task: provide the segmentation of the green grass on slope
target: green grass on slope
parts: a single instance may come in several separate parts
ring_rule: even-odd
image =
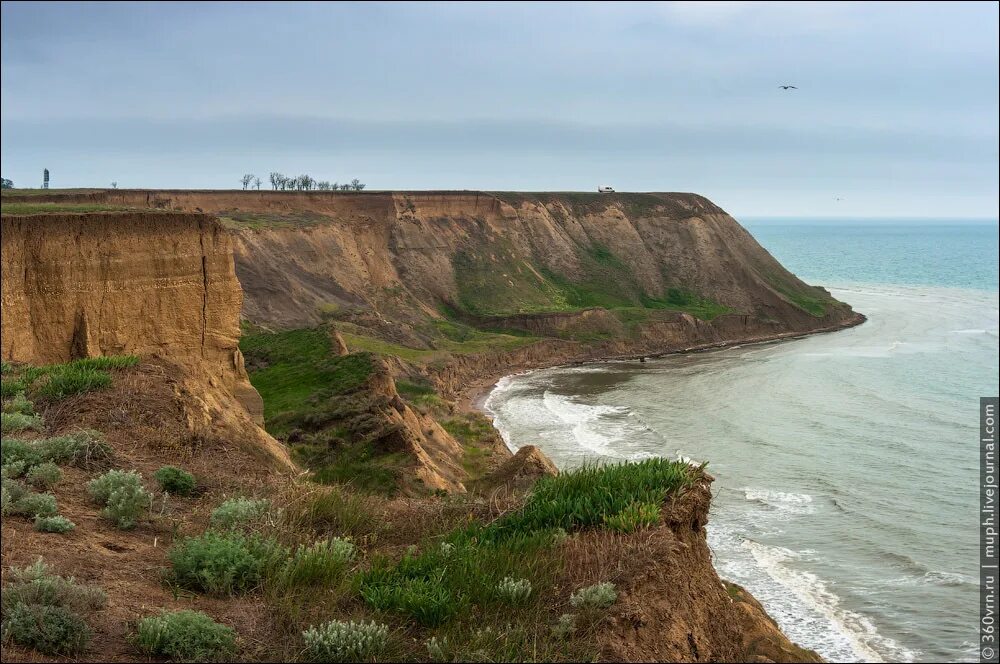
[[[459,307],[468,314],[482,317],[557,312],[568,312],[597,307],[613,310],[628,308],[663,309],[683,311],[702,319],[708,320],[732,310],[712,300],[679,288],[671,288],[660,298],[645,294],[630,266],[605,246],[598,244],[591,245],[581,258],[584,273],[581,279],[573,280],[543,267],[534,269],[524,261],[515,261],[502,243],[498,243],[498,249],[492,252],[468,251],[457,254],[453,261],[459,292]]]
[[[265,420],[270,420],[283,413],[300,409],[308,400],[350,391],[366,381],[372,370],[371,357],[364,353],[341,356],[333,355],[330,337],[324,329],[303,329],[274,333],[260,332],[245,334],[239,344],[250,369],[251,382],[263,398]]]

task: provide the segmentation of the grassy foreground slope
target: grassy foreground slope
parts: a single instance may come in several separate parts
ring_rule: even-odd
[[[45,389],[51,379],[83,368],[4,365],[3,512],[3,624],[5,661],[26,661],[56,655],[72,660],[289,661],[586,661],[615,656],[622,603],[629,603],[637,582],[669,559],[677,541],[695,537],[690,519],[700,519],[707,488],[702,470],[658,458],[627,466],[586,469],[543,480],[528,497],[388,499],[274,474],[226,442],[191,439],[165,379],[171,367],[124,358],[99,362],[112,380],[54,393]],[[783,644],[773,627],[749,649],[726,631],[709,638],[707,624],[693,624],[684,610],[674,618],[686,634],[694,630],[699,648],[721,659],[749,659],[778,645],[799,657],[811,655]],[[706,601],[740,625],[740,589],[723,590],[710,567],[686,571],[717,591]]]

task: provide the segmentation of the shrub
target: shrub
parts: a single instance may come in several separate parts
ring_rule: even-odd
[[[47,489],[58,483],[62,477],[62,472],[58,466],[51,462],[44,462],[29,469],[25,477],[28,483],[37,488]]]
[[[58,511],[56,499],[52,494],[44,493],[36,493],[30,492],[25,494],[13,503],[12,509],[11,513],[33,518],[39,516],[45,517],[56,515]]]
[[[530,581],[526,579],[517,579],[508,576],[504,578],[497,587],[497,594],[502,600],[512,604],[520,603],[526,600],[530,595],[532,591],[532,585]]]
[[[237,532],[222,533],[211,530],[200,536],[183,539],[174,545],[169,554],[173,567],[173,577],[176,583],[183,587],[219,594],[235,594],[250,591],[259,585],[268,570],[273,568],[277,561],[287,556],[287,550],[273,539],[250,536]]]
[[[617,600],[617,594],[614,583],[606,582],[582,588],[573,593],[570,599],[570,604],[574,607],[608,608]]]
[[[555,625],[552,628],[552,632],[555,637],[561,639],[565,639],[570,638],[577,630],[575,623],[577,617],[573,614],[562,614]]]
[[[270,509],[271,505],[270,501],[266,499],[253,499],[242,497],[227,500],[214,509],[210,517],[211,528],[226,529],[242,528],[255,525],[263,521]]]
[[[15,507],[22,497],[28,494],[28,489],[22,484],[16,480],[8,477],[5,472],[0,487],[0,512],[4,516],[15,513]],[[9,466],[4,466],[5,471]]]
[[[59,464],[70,464],[85,468],[92,468],[105,466],[112,459],[112,450],[103,440],[102,436],[99,432],[91,430],[80,430],[65,435],[49,438],[39,442],[39,447],[44,459]]]
[[[626,533],[655,525],[659,521],[661,512],[659,504],[643,503],[633,503],[617,514],[604,517],[605,525],[610,529]]]
[[[83,618],[69,609],[59,606],[17,604],[4,619],[3,636],[21,645],[34,648],[43,654],[52,655],[73,655],[82,652],[86,647],[92,635],[92,631]]]
[[[143,487],[141,475],[134,471],[111,470],[88,483],[87,488],[92,498],[97,502],[106,506],[101,515],[121,529],[130,529],[135,527],[140,517],[152,507],[152,495]]]
[[[43,427],[43,421],[41,417],[34,415],[29,415],[17,412],[2,412],[0,415],[0,433],[13,433],[28,430],[42,431]]]
[[[52,574],[47,564],[40,558],[34,563],[24,568],[11,567],[9,574],[9,582],[2,592],[2,611],[4,615],[17,604],[40,604],[64,607],[79,612],[100,609],[106,604],[106,595],[99,588],[78,585],[74,579]]]
[[[13,398],[2,403],[2,413],[18,413],[26,415],[34,415],[33,402],[27,399],[23,392],[18,392]]]
[[[103,465],[112,457],[111,449],[102,439],[100,433],[89,430],[81,430],[69,434],[31,441],[7,438],[0,441],[0,462],[4,465],[21,462],[25,465],[25,469],[48,461],[57,464],[71,464],[87,468]]]
[[[387,648],[389,636],[388,627],[381,624],[361,622],[346,622],[334,620],[317,627],[311,627],[303,632],[306,659],[319,662],[358,662],[378,657]]]
[[[164,466],[155,472],[154,476],[163,491],[173,494],[184,496],[190,495],[194,490],[196,486],[196,482],[195,478],[192,474],[173,466]]]
[[[68,532],[75,528],[75,524],[66,517],[59,515],[45,517],[37,516],[34,521],[35,529],[40,532],[58,533],[60,534]]]
[[[222,659],[235,652],[235,632],[232,628],[219,624],[201,611],[180,610],[143,618],[138,622],[136,633],[132,638],[132,642],[144,655],[166,657],[181,661],[213,661]]]
[[[283,590],[297,586],[315,586],[328,584],[341,578],[355,555],[355,547],[351,542],[338,538],[320,541],[310,546],[302,545],[297,549],[292,557],[275,576],[274,583],[276,589]]]
[[[436,636],[432,636],[425,644],[428,654],[430,660],[434,662],[445,662],[452,661],[449,644],[447,637],[443,637],[439,640]]]
[[[51,574],[41,559],[27,568],[10,568],[9,581],[2,592],[3,638],[37,650],[47,655],[74,655],[84,650],[91,636],[91,630],[80,613],[100,608],[107,602],[104,593],[96,588],[77,585],[73,579]]]

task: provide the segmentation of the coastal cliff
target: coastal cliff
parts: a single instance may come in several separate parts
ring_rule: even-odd
[[[62,552],[48,552],[47,535],[23,529],[4,512],[4,566],[25,566],[43,553],[60,568],[109,590],[109,607],[93,617],[101,658],[135,659],[125,627],[152,607],[197,607],[271,646],[246,646],[243,657],[272,661],[300,652],[298,633],[319,616],[373,614],[414,636],[399,656],[425,660],[426,624],[389,616],[379,600],[346,595],[348,584],[288,596],[295,606],[280,603],[266,580],[261,593],[225,599],[170,596],[151,566],[173,563],[159,540],[179,543],[208,529],[212,506],[234,495],[265,496],[275,510],[265,531],[291,548],[323,536],[357,536],[363,561],[355,574],[363,585],[373,569],[419,559],[452,574],[438,551],[473,526],[487,528],[526,509],[537,478],[556,479],[553,465],[532,445],[513,456],[482,416],[454,402],[477,386],[522,367],[674,351],[834,329],[864,320],[845,305],[788,274],[731,218],[704,198],[688,194],[620,195],[441,193],[314,194],[202,192],[103,192],[31,198],[34,214],[16,214],[18,198],[3,196],[3,358],[25,384],[43,424],[26,436],[61,435],[85,427],[102,433],[119,464],[150,474],[164,464],[184,464],[196,471],[205,488],[127,534],[107,527],[82,488],[91,475],[77,468],[58,495],[62,512],[83,526]],[[591,515],[592,525],[524,533],[510,542],[470,539],[475,565],[508,557],[518,564],[473,588],[459,575],[447,610],[464,611],[471,591],[485,607],[497,601],[492,585],[524,573],[537,583],[529,613],[489,607],[490,642],[462,616],[450,632],[459,660],[490,646],[525,657],[524,644],[545,644],[541,659],[629,661],[818,661],[816,654],[793,645],[746,591],[718,579],[705,536],[712,478],[682,464],[665,464],[678,486],[648,505],[644,523],[610,527],[633,510]],[[60,400],[30,386],[31,365],[58,365],[82,358],[138,355],[139,367],[117,374],[111,387]],[[556,636],[550,623],[568,611],[571,593],[602,582],[617,587],[617,601],[607,611],[581,610],[577,637]],[[34,660],[33,650],[5,647],[5,660]],[[278,471],[296,468],[291,456],[312,475],[293,481]],[[433,574],[413,584],[445,583]],[[73,214],[73,205],[101,208]],[[542,547],[525,557],[522,546]]]

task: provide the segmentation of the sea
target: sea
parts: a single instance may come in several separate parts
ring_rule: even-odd
[[[716,481],[707,537],[719,575],[747,587],[792,640],[832,661],[975,661],[978,635],[978,398],[998,395],[998,223],[955,220],[760,220],[744,223],[757,240],[787,268],[811,284],[821,285],[868,317],[864,325],[828,334],[639,362],[615,362],[540,370],[501,379],[483,404],[510,448],[536,443],[564,470],[589,462],[618,462],[660,456],[704,462]]]

